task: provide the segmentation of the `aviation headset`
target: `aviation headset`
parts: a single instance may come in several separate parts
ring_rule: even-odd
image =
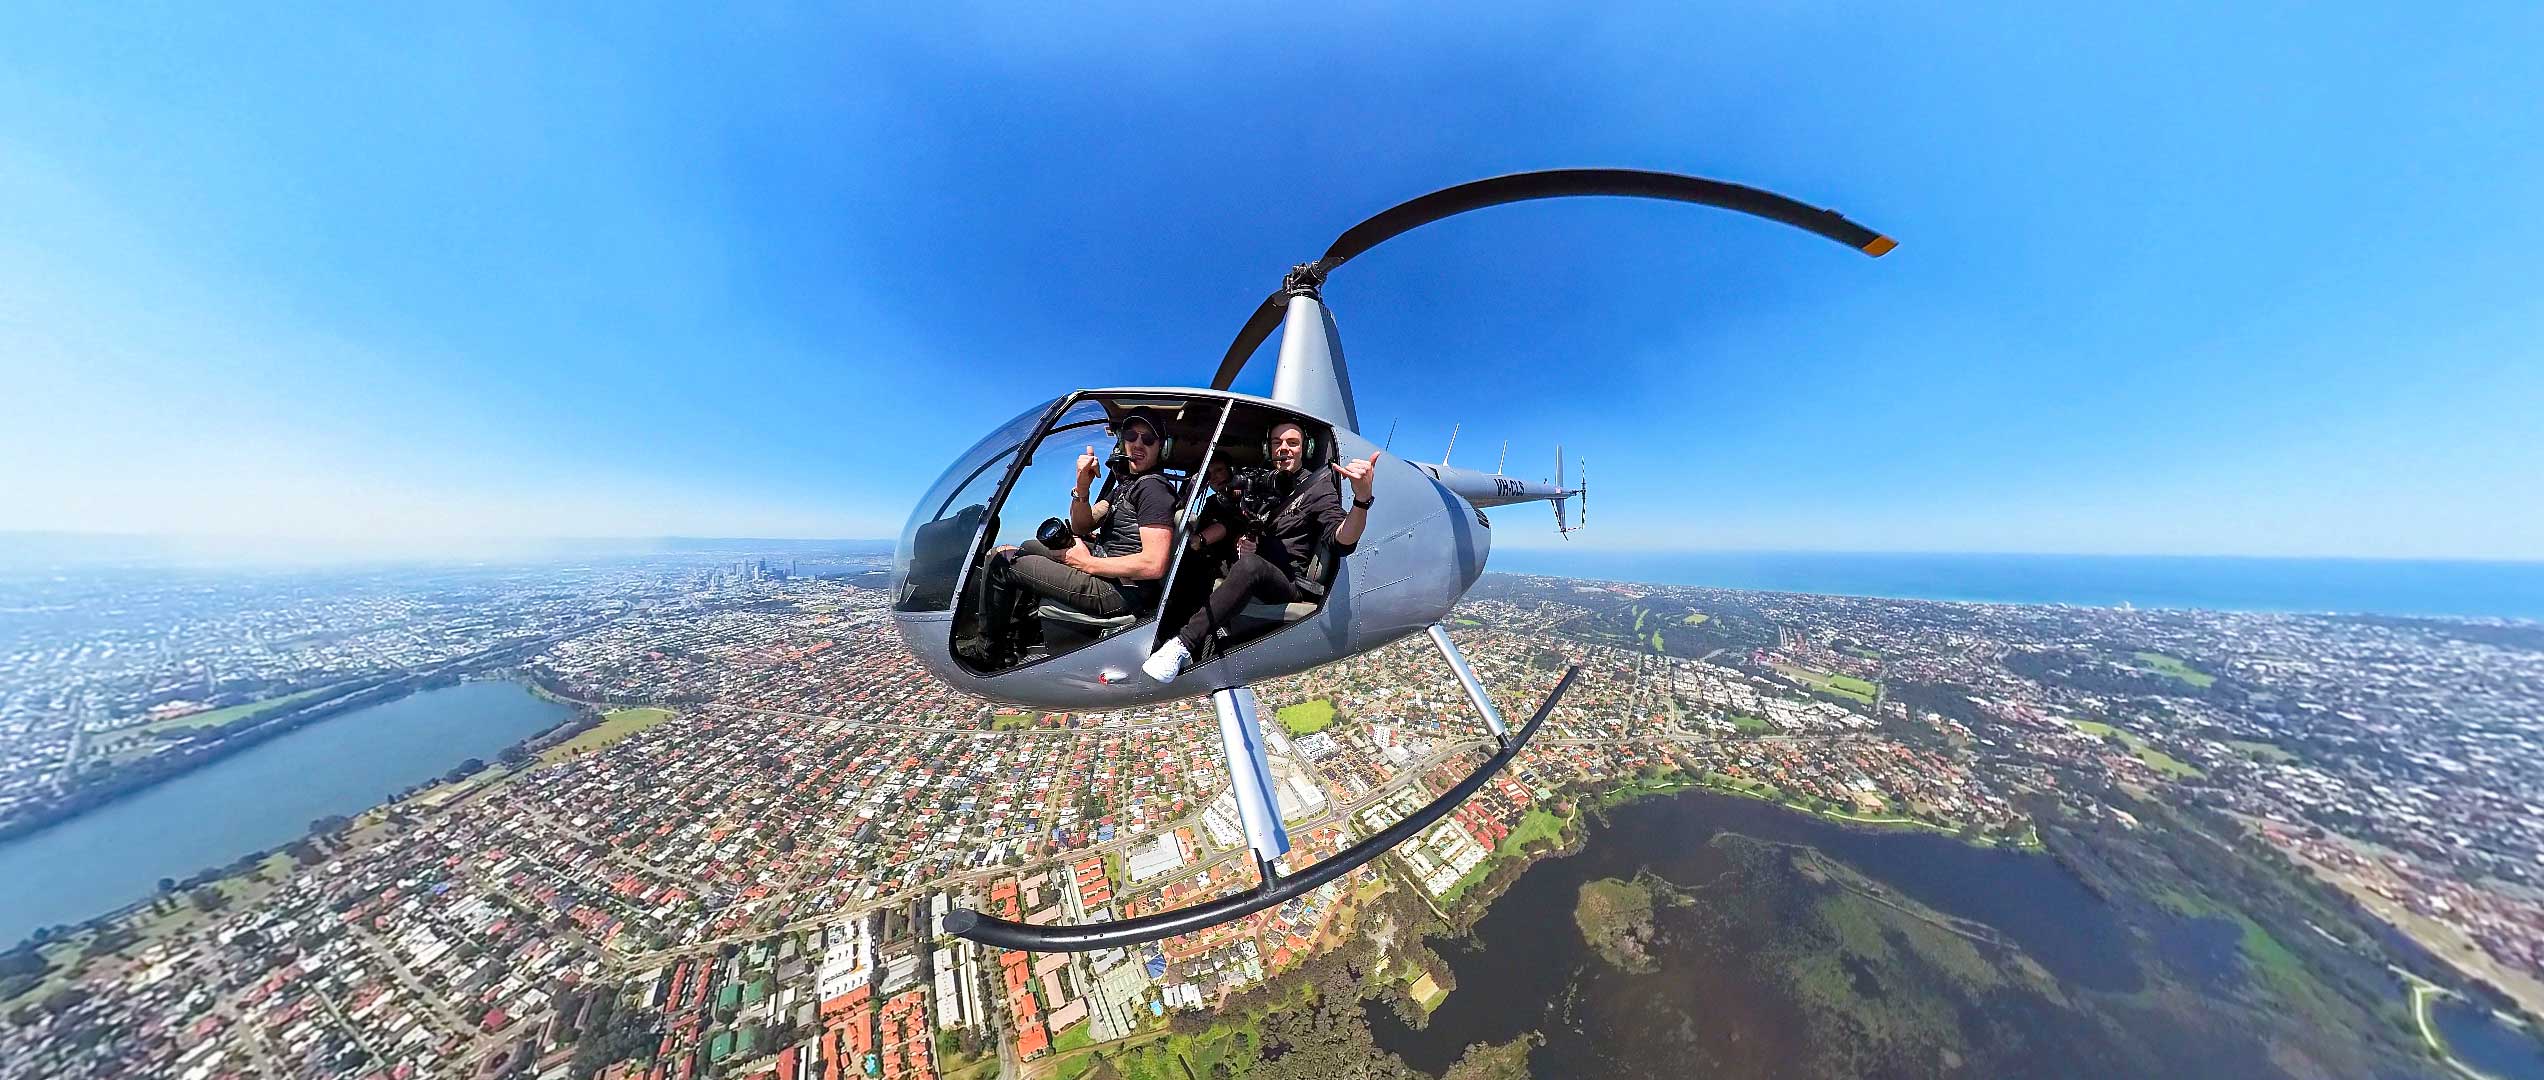
[[[1267,426],[1258,447],[1262,465],[1267,468],[1272,465],[1274,432],[1280,427],[1286,425],[1299,427],[1301,434],[1301,472],[1303,476],[1322,465],[1323,444],[1305,421],[1289,416],[1278,416]]]
[[[1122,444],[1128,429],[1135,422],[1147,426],[1156,441],[1158,469],[1163,469],[1172,448],[1163,424],[1152,411],[1145,408],[1136,408],[1128,411],[1109,427],[1116,443],[1104,463],[1105,477],[1099,492],[1092,501],[1108,499],[1132,475],[1130,459]]]

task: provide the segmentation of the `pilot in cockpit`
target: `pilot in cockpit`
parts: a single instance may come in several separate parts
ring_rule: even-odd
[[[1071,533],[1084,542],[1033,540],[996,549],[981,576],[980,633],[958,636],[954,648],[975,665],[991,670],[1013,665],[1017,643],[1013,630],[1019,589],[1087,614],[1107,618],[1152,610],[1172,556],[1176,485],[1158,471],[1164,462],[1162,427],[1147,410],[1132,410],[1116,426],[1120,459],[1127,463],[1102,499],[1092,490],[1104,462],[1090,445],[1078,460],[1067,518]]]

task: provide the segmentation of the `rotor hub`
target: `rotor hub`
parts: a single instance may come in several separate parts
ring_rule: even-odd
[[[1304,296],[1321,301],[1321,289],[1329,270],[1319,262],[1295,264],[1285,276],[1280,293],[1283,297]]]

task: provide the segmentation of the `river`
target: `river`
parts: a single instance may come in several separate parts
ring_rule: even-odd
[[[320,816],[354,814],[473,757],[491,760],[505,747],[563,721],[571,710],[511,682],[479,681],[425,691],[325,718],[38,832],[0,844],[0,948],[41,926],[77,923],[153,894],[160,878],[180,878],[298,838]]]

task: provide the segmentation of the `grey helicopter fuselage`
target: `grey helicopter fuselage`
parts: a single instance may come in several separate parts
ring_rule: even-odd
[[[902,636],[924,666],[950,686],[996,701],[1048,709],[1102,711],[1178,699],[1291,675],[1399,640],[1442,620],[1484,570],[1490,547],[1490,527],[1474,505],[1414,463],[1382,452],[1375,463],[1374,497],[1357,547],[1341,560],[1320,609],[1162,685],[1141,675],[1140,664],[1159,643],[1155,633],[1123,632],[1074,651],[990,675],[975,672],[950,654],[953,611],[894,612]],[[1178,397],[1196,401],[1231,401],[1270,406],[1332,424],[1336,460],[1363,460],[1379,448],[1336,417],[1310,412],[1307,403],[1192,388],[1120,388],[1084,391],[1087,396]],[[1170,572],[1196,569],[1179,563]]]

